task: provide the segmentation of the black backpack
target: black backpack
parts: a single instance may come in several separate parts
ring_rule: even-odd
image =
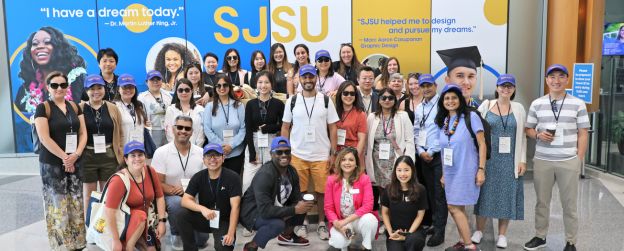
[[[474,144],[478,152],[479,148],[478,143],[475,133],[472,129],[471,124],[471,119],[470,112],[475,112],[479,117],[483,125],[485,142],[487,150],[486,151],[486,158],[488,161],[491,157],[491,127],[487,121],[486,121],[478,110],[474,108],[468,108],[464,116],[466,126],[471,135]]]
[[[298,94],[295,94],[291,99],[290,110],[292,115],[292,112],[295,106]],[[324,101],[324,105],[327,110],[329,102],[329,97],[327,95],[323,95]],[[291,126],[294,122],[295,121],[291,121]]]

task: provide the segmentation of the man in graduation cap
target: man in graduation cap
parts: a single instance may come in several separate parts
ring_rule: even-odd
[[[453,83],[459,85],[468,105],[475,108],[479,107],[478,101],[471,96],[476,85],[477,79],[477,67],[481,67],[483,63],[477,46],[471,46],[467,47],[462,47],[436,51],[447,67],[447,75],[445,78],[445,83]],[[481,81],[479,99],[483,99],[483,84]],[[478,79],[482,79],[480,75]]]

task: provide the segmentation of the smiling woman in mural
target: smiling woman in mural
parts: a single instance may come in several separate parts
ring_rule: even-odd
[[[83,83],[86,72],[84,59],[78,55],[77,49],[65,39],[63,33],[52,27],[42,27],[37,31],[32,33],[28,38],[26,42],[26,46],[22,53],[19,76],[24,82],[16,94],[15,103],[20,111],[31,113],[35,111],[37,105],[48,99],[49,95],[46,88],[45,78],[47,74],[53,71],[59,71],[67,75],[70,86],[64,99],[71,101],[79,101],[83,88]]]
[[[159,52],[154,63],[154,69],[162,73],[164,77],[163,82],[163,90],[172,91],[176,81],[179,79],[184,77],[184,70],[183,65],[195,62],[200,62],[197,55],[197,58],[193,58],[193,53],[190,51],[183,45],[176,43],[166,43]]]

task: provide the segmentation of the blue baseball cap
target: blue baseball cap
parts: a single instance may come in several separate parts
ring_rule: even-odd
[[[129,142],[124,146],[124,155],[128,155],[130,153],[134,151],[140,151],[144,153],[145,152],[145,148],[143,143],[142,143],[138,141],[134,140]]]
[[[220,154],[223,154],[223,149],[221,145],[214,143],[209,143],[204,147],[203,152],[204,155],[211,151],[214,151]]]
[[[458,85],[450,83],[448,84],[446,84],[443,89],[441,93],[443,94],[447,92],[452,89],[456,89],[461,92],[461,88]]]
[[[514,86],[516,86],[516,82],[515,77],[511,74],[503,74],[499,76],[496,83],[497,86],[503,85],[507,83],[509,83],[513,85]]]
[[[85,78],[84,87],[86,89],[88,89],[94,85],[98,85],[105,86],[105,83],[103,79],[100,75],[94,74],[87,76],[86,80]]]
[[[426,83],[436,84],[435,81],[434,77],[430,74],[422,74],[418,79],[418,83],[420,87]]]
[[[299,75],[302,76],[306,74],[311,74],[315,76],[317,75],[317,71],[315,67],[311,65],[308,64],[303,66],[299,69]]]
[[[561,71],[567,75],[569,75],[568,71],[566,67],[560,64],[553,64],[548,67],[546,71],[545,76],[547,76],[554,71]]]
[[[121,86],[131,85],[136,87],[136,83],[135,80],[133,76],[129,74],[123,74],[118,77],[118,86],[123,87]]]
[[[320,50],[316,52],[315,56],[315,60],[316,62],[319,58],[323,57],[326,57],[330,59],[331,61],[331,58],[330,53],[326,50]]]
[[[147,80],[151,80],[152,78],[157,77],[161,79],[163,79],[162,75],[159,71],[155,70],[151,70],[147,73],[146,78]]]
[[[271,146],[271,151],[281,147],[286,147],[291,148],[289,140],[287,138],[280,136],[279,137],[275,137],[272,141]]]

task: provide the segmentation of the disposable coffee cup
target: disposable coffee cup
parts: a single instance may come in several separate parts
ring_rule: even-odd
[[[308,201],[314,201],[314,195],[310,194],[306,194],[303,196],[303,200]]]
[[[551,124],[547,126],[546,127],[546,131],[552,135],[550,136],[553,136],[554,138],[556,131],[556,126],[555,124]]]

